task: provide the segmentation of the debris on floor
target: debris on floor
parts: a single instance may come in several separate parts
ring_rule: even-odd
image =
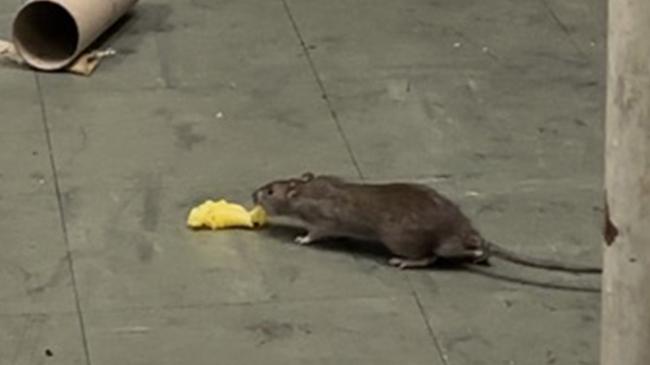
[[[67,66],[66,66],[61,70],[76,74],[86,76],[90,76],[99,65],[100,62],[105,58],[116,55],[116,51],[111,48],[103,50],[97,50],[84,53],[80,55],[77,59]],[[14,44],[5,40],[0,40],[0,60],[7,60],[14,64],[27,67],[26,63],[16,50]]]
[[[266,224],[266,214],[261,206],[255,206],[252,210],[248,211],[241,205],[230,203],[223,199],[218,201],[208,200],[190,211],[187,221],[187,225],[192,228],[209,228],[213,230],[234,227],[243,227],[254,228]]]
[[[64,71],[87,76],[95,70],[102,59],[116,54],[115,50],[88,50],[95,40],[136,4],[137,0],[112,0],[109,6],[102,0],[49,0],[45,1],[27,1],[17,10],[11,25],[12,32],[11,41],[0,41],[0,58],[6,58],[17,64],[45,71]]]

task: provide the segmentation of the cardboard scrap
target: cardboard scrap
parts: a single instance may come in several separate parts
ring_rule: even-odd
[[[102,59],[115,55],[116,51],[110,48],[103,50],[96,50],[84,53],[81,54],[77,59],[67,66],[61,70],[76,74],[86,76],[90,76],[99,65]],[[0,39],[0,60],[4,59],[18,65],[27,67],[26,63],[20,56],[13,43]]]
[[[22,65],[23,61],[18,54],[12,42],[5,41],[0,39],[0,59],[6,59],[11,61]]]

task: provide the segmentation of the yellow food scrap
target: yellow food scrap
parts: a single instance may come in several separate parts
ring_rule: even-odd
[[[214,230],[232,227],[244,227],[253,228],[266,224],[266,214],[261,206],[255,206],[251,211],[247,211],[243,206],[236,204],[230,203],[223,199],[218,201],[208,200],[190,211],[187,221],[188,226],[194,228],[199,228],[206,227]]]

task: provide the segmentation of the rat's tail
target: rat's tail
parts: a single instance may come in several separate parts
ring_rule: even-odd
[[[568,264],[549,259],[535,258],[517,253],[491,242],[484,241],[484,250],[487,250],[485,257],[497,257],[510,262],[527,266],[532,267],[550,270],[562,271],[574,273],[602,273],[602,268],[598,267]]]

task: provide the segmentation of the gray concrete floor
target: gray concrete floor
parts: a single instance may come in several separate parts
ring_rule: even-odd
[[[559,286],[598,288],[599,278],[534,271],[499,262],[480,272],[435,269],[402,273],[384,265],[384,258],[361,250],[346,251],[340,244],[296,248],[286,232],[192,232],[183,225],[189,207],[211,196],[246,202],[252,189],[267,180],[312,170],[374,181],[401,180],[424,182],[456,199],[490,239],[529,254],[561,256],[571,261],[600,262],[601,174],[605,16],[604,1],[518,0],[142,0],[131,17],[106,42],[119,52],[89,78],[0,67],[0,364],[176,364],[597,364],[599,293],[562,290],[519,283],[519,279]],[[1,0],[0,15],[5,39],[17,1]]]

